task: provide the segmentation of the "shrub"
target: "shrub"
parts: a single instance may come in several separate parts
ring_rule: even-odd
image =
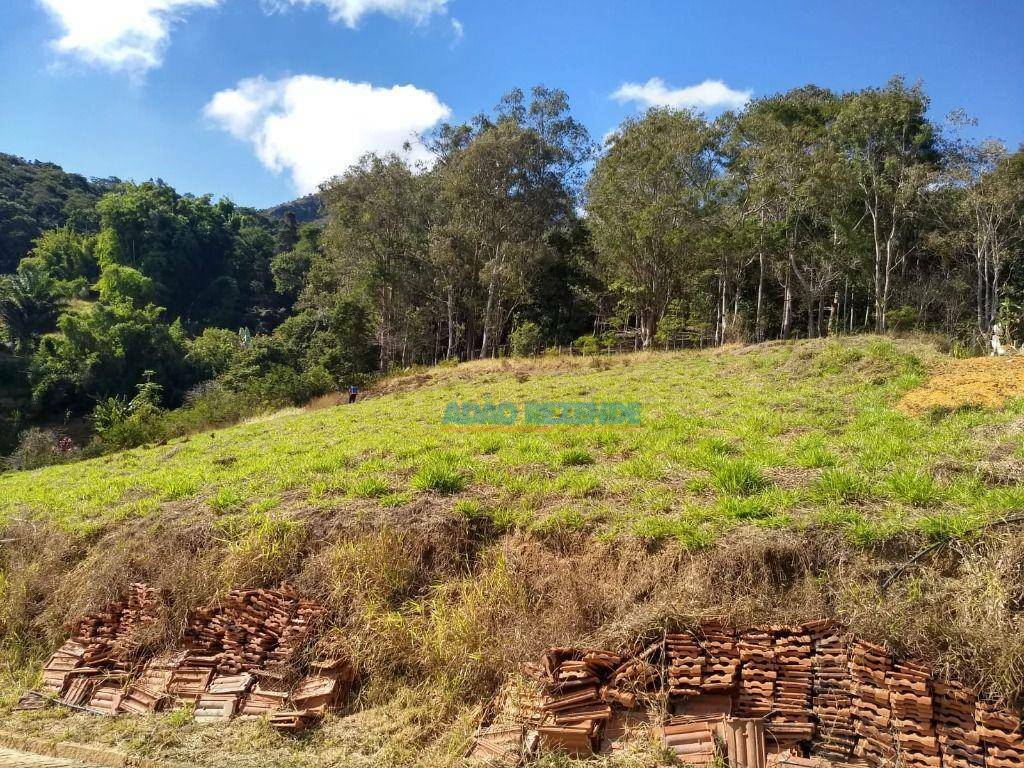
[[[722,460],[711,468],[712,479],[716,488],[723,493],[738,496],[748,496],[768,488],[769,482],[754,464],[744,459]]]
[[[510,335],[509,340],[512,355],[517,357],[532,356],[538,354],[543,346],[543,341],[541,329],[537,324],[531,321],[524,321],[516,326]]]
[[[571,346],[574,351],[582,355],[594,355],[603,351],[603,347],[602,340],[596,335],[591,334],[582,336],[573,341]]]
[[[56,431],[31,428],[21,433],[17,446],[6,462],[12,470],[28,470],[50,465],[62,463],[73,457],[78,450],[70,438]]]
[[[886,324],[891,331],[898,332],[911,330],[919,323],[919,312],[914,306],[903,306],[896,309],[892,309],[887,312],[885,316]]]
[[[412,478],[412,487],[419,491],[432,491],[447,495],[458,493],[465,489],[467,485],[467,478],[464,472],[459,468],[454,459],[448,458],[433,458],[423,464]]]
[[[199,336],[189,343],[187,358],[203,377],[212,378],[226,372],[241,356],[243,352],[242,339],[238,333],[226,329],[208,328]]]

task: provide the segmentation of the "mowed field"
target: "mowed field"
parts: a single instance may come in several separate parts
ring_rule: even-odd
[[[899,408],[902,395],[922,385],[939,356],[929,345],[866,337],[839,340],[614,357],[491,361],[436,368],[388,380],[367,400],[311,412],[281,411],[236,427],[78,463],[0,476],[0,524],[18,519],[44,520],[79,534],[173,508],[186,515],[209,511],[218,517],[228,540],[271,525],[286,526],[297,510],[421,509],[424,501],[506,528],[583,530],[601,536],[675,540],[687,547],[704,547],[735,526],[799,527],[812,525],[841,527],[854,541],[869,544],[911,527],[939,536],[1020,506],[1024,495],[1015,483],[1021,458],[1020,407],[915,412]],[[639,402],[643,424],[592,426],[461,426],[442,423],[447,404],[453,402],[604,401]]]

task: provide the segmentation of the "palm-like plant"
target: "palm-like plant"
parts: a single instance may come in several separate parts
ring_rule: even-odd
[[[62,308],[64,300],[53,292],[52,280],[45,270],[23,262],[15,274],[0,277],[0,324],[8,341],[17,353],[23,353],[32,348],[34,338],[53,328]]]

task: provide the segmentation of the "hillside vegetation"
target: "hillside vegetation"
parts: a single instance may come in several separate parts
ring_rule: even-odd
[[[32,469],[218,427],[415,366],[571,349],[579,353],[649,351],[893,331],[940,334],[964,354],[1021,339],[1024,233],[1024,154],[997,141],[969,142],[959,132],[962,124],[933,121],[926,90],[896,77],[883,86],[835,92],[812,85],[761,97],[714,119],[688,110],[656,108],[628,117],[599,144],[573,114],[567,94],[556,88],[512,89],[493,108],[462,123],[443,123],[422,139],[432,158],[422,168],[395,154],[368,154],[323,183],[315,195],[261,213],[209,195],[181,194],[160,181],[106,187],[63,174],[54,166],[11,161],[19,174],[36,180],[9,185],[0,157],[0,221],[11,204],[28,228],[12,241],[0,230],[0,449],[13,469]],[[775,500],[754,515],[771,518],[786,503]],[[527,496],[546,493],[535,481]]]
[[[1022,692],[1024,647],[1018,610],[1024,551],[1009,528],[974,529],[1020,509],[1024,405],[1013,399],[990,409],[947,407],[911,413],[900,401],[950,362],[930,342],[851,337],[676,353],[494,360],[437,367],[387,379],[364,401],[315,411],[285,411],[222,430],[67,465],[0,475],[0,519],[5,527],[0,590],[0,625],[7,662],[2,706],[9,706],[63,631],[63,622],[120,594],[131,581],[146,581],[163,591],[166,606],[157,643],[179,634],[184,611],[238,586],[292,582],[334,611],[330,642],[349,648],[360,670],[360,689],[348,712],[298,743],[273,734],[261,722],[195,727],[174,714],[109,721],[55,710],[8,716],[19,729],[117,744],[132,751],[194,760],[206,765],[439,765],[455,763],[481,709],[523,662],[553,643],[620,643],[642,632],[711,615],[739,622],[837,617],[860,634],[918,654],[977,686],[1015,698]],[[639,401],[643,424],[569,427],[458,426],[441,423],[449,402]],[[936,541],[950,543],[884,585],[882,581],[923,546]],[[619,762],[657,763],[658,755],[625,755]]]

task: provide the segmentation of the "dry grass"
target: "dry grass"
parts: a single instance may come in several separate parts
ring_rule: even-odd
[[[917,415],[932,411],[946,412],[964,408],[997,409],[1014,399],[1024,397],[1024,356],[957,359],[944,361],[925,384],[905,394],[898,405],[904,412]]]
[[[713,616],[736,624],[796,622],[827,615],[848,624],[859,635],[926,658],[959,679],[1014,699],[1024,691],[1024,631],[1018,609],[1024,596],[1024,546],[1008,531],[956,547],[910,570],[884,594],[878,584],[925,541],[911,535],[872,550],[852,547],[848,540],[825,529],[761,531],[740,528],[709,549],[690,553],[677,547],[596,541],[584,535],[485,534],[460,517],[436,513],[404,527],[387,520],[305,521],[318,535],[306,538],[299,557],[284,556],[279,573],[332,606],[336,628],[321,641],[348,648],[358,663],[361,681],[351,711],[300,742],[288,741],[251,722],[211,728],[188,725],[174,715],[113,721],[56,713],[9,716],[11,725],[25,730],[118,744],[135,752],[216,765],[299,766],[326,764],[432,767],[455,764],[481,708],[525,662],[555,643],[611,646]],[[57,637],[62,619],[103,599],[129,580],[146,577],[160,586],[168,602],[165,628],[171,635],[185,603],[226,587],[216,567],[204,577],[202,569],[225,555],[227,545],[201,526],[164,530],[165,542],[155,549],[132,551],[139,531],[24,556],[19,562],[17,592],[29,596],[16,609],[32,615],[29,631]],[[658,765],[648,750],[641,757],[617,765]],[[189,535],[212,549],[189,549]],[[42,646],[29,654],[38,663]]]

